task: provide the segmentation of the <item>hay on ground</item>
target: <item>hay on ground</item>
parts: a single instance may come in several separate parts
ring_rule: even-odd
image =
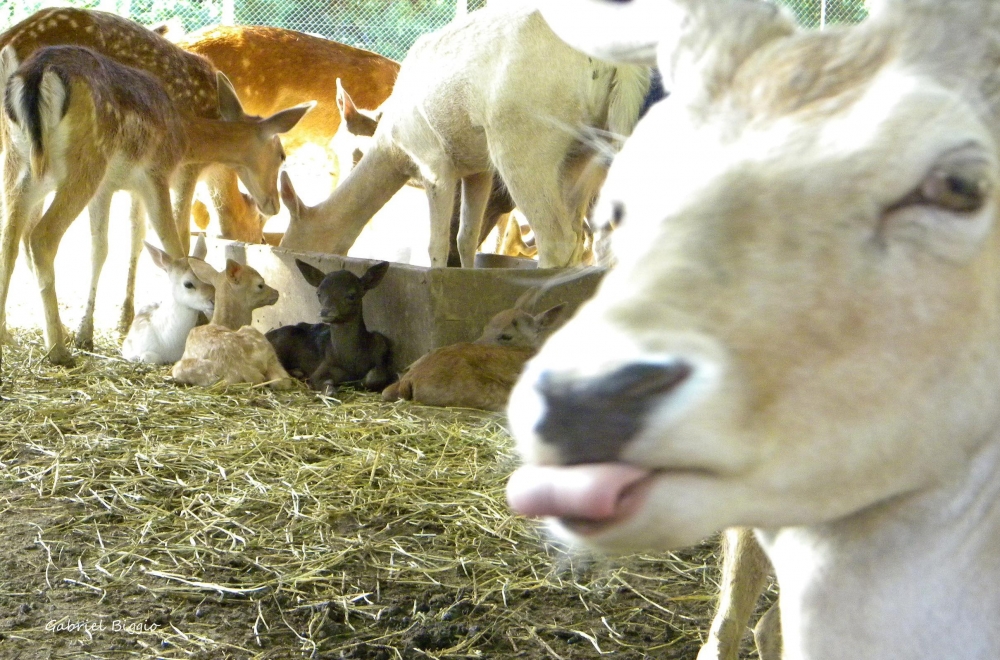
[[[504,502],[505,480],[517,463],[501,415],[382,402],[378,395],[345,390],[334,400],[303,389],[277,393],[258,387],[185,388],[171,383],[168,368],[132,364],[119,359],[111,337],[99,338],[98,354],[81,354],[72,370],[49,366],[38,334],[21,333],[16,346],[4,348],[0,409],[0,539],[0,657],[78,657],[261,658],[589,658],[611,653],[617,658],[692,658],[707,627],[715,592],[712,548],[608,561],[563,554],[534,523],[512,516]]]

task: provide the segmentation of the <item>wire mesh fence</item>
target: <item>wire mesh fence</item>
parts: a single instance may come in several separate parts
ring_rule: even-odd
[[[0,0],[0,29],[5,29],[42,8],[69,5],[118,13],[144,24],[150,24],[177,18],[188,32],[208,25],[223,24],[271,25],[311,33],[376,52],[397,60],[401,59],[419,35],[438,28],[452,20],[457,11],[472,11],[485,4],[486,0],[65,0],[59,3],[48,0]],[[864,0],[780,0],[790,7],[803,26],[814,28],[858,22],[867,16]]]

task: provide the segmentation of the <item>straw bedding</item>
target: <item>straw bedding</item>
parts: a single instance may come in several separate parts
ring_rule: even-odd
[[[281,393],[246,386],[204,390],[175,386],[167,369],[122,362],[111,337],[98,338],[98,354],[81,354],[72,370],[49,366],[39,334],[21,333],[16,346],[4,348],[0,410],[0,656],[7,658],[62,657],[267,658],[590,658],[613,652],[615,658],[693,658],[710,616],[715,590],[714,547],[610,561],[565,554],[534,523],[511,516],[503,501],[505,479],[516,463],[501,415],[383,403],[377,395],[344,390],[333,400],[302,389]]]

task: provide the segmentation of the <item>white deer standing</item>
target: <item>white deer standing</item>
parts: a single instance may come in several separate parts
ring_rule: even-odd
[[[412,177],[422,179],[430,207],[431,236],[429,250],[432,266],[446,265],[455,190],[461,184],[462,206],[458,245],[463,266],[471,266],[480,238],[480,226],[497,172],[536,233],[541,267],[557,267],[579,263],[583,254],[585,212],[603,179],[603,167],[590,167],[593,151],[581,131],[604,128],[617,138],[628,136],[636,122],[651,80],[648,67],[614,66],[589,58],[564,44],[532,9],[502,7],[478,11],[418,40],[404,60],[370,148],[352,172],[325,201],[292,218],[281,246],[293,249],[346,253],[370,218]]]
[[[510,480],[508,499],[521,513],[550,517],[560,533],[596,548],[623,550],[683,547],[731,525],[751,526],[774,566],[779,583],[783,655],[786,660],[1000,658],[1000,215],[1000,4],[990,0],[885,0],[876,16],[858,27],[799,33],[772,5],[746,0],[634,0],[630,3],[589,1],[548,3],[545,12],[557,33],[595,54],[648,61],[655,52],[673,95],[643,120],[614,162],[603,197],[618,225],[612,241],[617,263],[591,300],[541,348],[511,395],[509,419],[526,464]]]

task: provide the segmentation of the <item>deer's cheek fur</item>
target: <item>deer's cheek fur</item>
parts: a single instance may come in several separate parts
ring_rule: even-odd
[[[534,436],[533,382],[544,370],[583,375],[600,373],[611,365],[656,355],[680,356],[702,366],[703,381],[679,401],[670,399],[650,414],[643,430],[621,453],[625,461],[662,470],[639,513],[621,524],[587,536],[585,542],[607,549],[686,545],[734,523],[769,528],[829,522],[902,494],[934,487],[954,476],[999,420],[995,403],[1000,397],[1000,241],[994,220],[997,206],[994,163],[994,196],[981,211],[959,219],[926,207],[883,217],[882,210],[917,186],[949,141],[966,136],[992,148],[992,138],[968,107],[939,89],[913,111],[914,104],[898,103],[902,111],[883,117],[878,141],[854,145],[854,153],[823,153],[821,137],[779,127],[803,148],[784,150],[780,161],[709,143],[712,164],[664,163],[678,182],[713,165],[719,170],[694,188],[668,189],[662,202],[644,194],[642,177],[616,177],[614,167],[635,172],[644,158],[643,125],[615,163],[604,194],[634,201],[614,238],[619,265],[606,278],[595,298],[550,339],[530,365],[511,399],[511,421],[523,455],[536,463],[556,462],[555,454]],[[900,146],[891,135],[922,135],[915,143]],[[818,178],[825,185],[805,196],[801,187]],[[698,128],[688,128],[689,142],[697,142]],[[700,136],[724,134],[708,126]],[[596,341],[601,351],[582,350]],[[955,440],[942,448],[942,436]]]

